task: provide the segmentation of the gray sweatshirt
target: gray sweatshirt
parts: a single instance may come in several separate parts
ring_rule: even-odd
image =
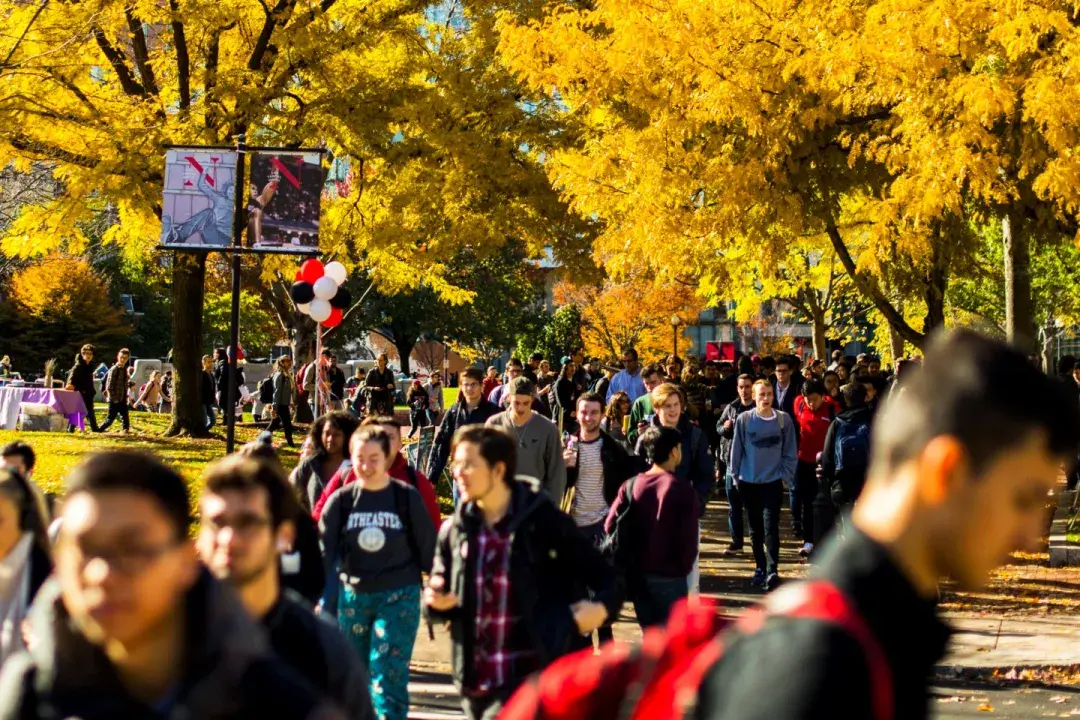
[[[422,572],[429,572],[433,561],[436,531],[417,490],[392,479],[391,485],[380,491],[365,491],[361,483],[353,482],[336,491],[326,503],[319,524],[323,541],[327,580],[322,602],[328,610],[336,609],[337,597],[343,577],[360,593],[380,592],[420,584]],[[398,514],[395,492],[403,492],[407,498],[409,520],[420,557],[415,557],[406,534],[406,523]]]
[[[763,484],[781,480],[789,482],[794,481],[797,464],[797,445],[794,424],[790,416],[782,411],[774,410],[773,417],[764,420],[756,411],[743,412],[736,418],[728,471],[741,483]]]
[[[515,427],[509,410],[495,415],[486,421],[486,425],[503,429],[516,438],[518,443],[517,458],[517,474],[535,478],[558,507],[561,502],[567,485],[566,469],[562,456],[562,445],[557,426],[549,420],[533,412],[530,419],[522,427]]]

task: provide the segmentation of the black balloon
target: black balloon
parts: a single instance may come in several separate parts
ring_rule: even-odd
[[[293,300],[296,304],[301,304],[310,303],[315,297],[312,284],[305,282],[296,282],[291,286],[290,295]]]
[[[329,301],[331,307],[343,310],[349,309],[352,300],[351,295],[347,289],[343,287],[339,287],[336,294]]]

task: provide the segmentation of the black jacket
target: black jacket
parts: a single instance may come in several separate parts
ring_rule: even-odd
[[[560,511],[536,484],[519,481],[513,488],[509,521],[512,535],[510,579],[523,633],[507,640],[515,647],[526,646],[536,650],[541,668],[565,654],[584,647],[587,641],[578,633],[569,605],[589,597],[587,589],[592,591],[595,600],[605,604],[611,617],[616,617],[619,609],[614,570],[568,516]],[[452,644],[452,664],[455,683],[460,687],[472,687],[473,649],[477,608],[476,577],[476,540],[483,518],[472,502],[460,504],[450,520],[444,523],[439,533],[432,573],[444,578],[446,587],[458,597],[461,605],[444,613],[427,608],[428,616],[435,621],[449,621]],[[507,681],[512,686],[525,678],[513,678]]]
[[[865,482],[867,468],[846,468],[842,471],[836,470],[835,436],[838,425],[834,420],[826,434],[821,459],[822,476],[828,487],[835,502],[842,504],[853,502],[858,497]],[[870,426],[872,438],[873,424],[873,410],[866,406],[844,411],[835,416],[838,420],[858,424],[865,422]]]
[[[435,434],[425,473],[434,485],[438,483],[449,457],[451,441],[457,429],[469,425],[483,425],[491,417],[501,412],[501,408],[482,397],[479,404],[473,411],[468,409],[463,399],[455,403],[444,415]]]
[[[719,436],[718,457],[727,467],[729,463],[735,428],[734,422],[740,414],[754,409],[756,405],[753,401],[748,405],[743,405],[741,399],[737,398],[725,406],[721,415],[716,424],[716,429]],[[724,423],[728,420],[732,420],[732,426],[728,429],[724,429]]]
[[[94,382],[93,367],[79,356],[70,370],[67,379],[67,384],[73,386],[74,390],[84,397],[88,396],[93,397],[96,393]]]
[[[374,716],[369,693],[367,675],[356,651],[335,625],[313,614],[312,608],[297,597],[283,592],[275,604],[262,619],[262,624],[268,633],[270,644],[276,654],[329,699],[335,702],[350,720],[373,720]]]
[[[708,672],[700,690],[697,720],[763,720],[782,717],[787,719],[874,720],[871,704],[871,688],[863,646],[841,630],[822,622],[771,617],[756,634],[732,638],[720,662]],[[937,616],[935,602],[921,597],[883,548],[856,529],[850,535],[826,547],[819,567],[811,576],[829,580],[847,594],[881,646],[891,668],[896,720],[917,720],[929,716],[927,684],[930,673],[945,651],[949,630]]]
[[[609,506],[613,504],[623,483],[633,475],[635,468],[631,457],[619,442],[606,432],[601,430],[600,440],[601,444],[601,462],[603,470],[603,492],[604,500]],[[579,468],[575,466],[566,468],[568,490],[575,485],[578,477]]]
[[[212,373],[205,371],[201,371],[201,381],[200,390],[201,404],[205,406],[210,405],[214,405],[216,401],[215,393],[216,389],[215,377]]]
[[[709,453],[709,446],[707,438],[700,428],[694,425],[684,413],[679,420],[677,428],[682,436],[682,460],[673,473],[678,479],[688,481],[692,484],[701,501],[699,506],[700,514],[703,514],[715,485],[715,473],[713,461]],[[649,465],[644,453],[640,434],[635,447],[635,462],[634,475],[648,470]],[[659,417],[654,414],[651,418],[651,426],[660,427]]]
[[[318,692],[273,654],[265,635],[245,612],[238,599],[204,570],[184,601],[188,647],[182,681],[178,687],[170,716],[211,720],[263,720],[268,717],[306,719],[343,717],[323,700]],[[0,720],[23,720],[76,717],[82,720],[160,720],[160,715],[125,689],[104,652],[77,632],[60,599],[58,583],[50,582],[43,587],[29,615],[34,647],[11,657],[0,670]]]

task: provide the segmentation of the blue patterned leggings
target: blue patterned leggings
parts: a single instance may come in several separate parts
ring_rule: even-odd
[[[370,593],[358,593],[344,583],[339,593],[338,614],[339,627],[356,649],[368,669],[372,704],[377,720],[407,720],[409,705],[408,687],[410,662],[420,619],[420,585],[415,585],[393,590]]]

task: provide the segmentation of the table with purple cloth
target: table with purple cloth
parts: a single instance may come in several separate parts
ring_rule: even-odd
[[[58,389],[49,389],[31,386],[9,386],[0,387],[0,429],[16,429],[21,403],[35,403],[47,405],[66,417],[69,423],[81,429],[84,429],[87,410],[82,395],[73,391]]]

